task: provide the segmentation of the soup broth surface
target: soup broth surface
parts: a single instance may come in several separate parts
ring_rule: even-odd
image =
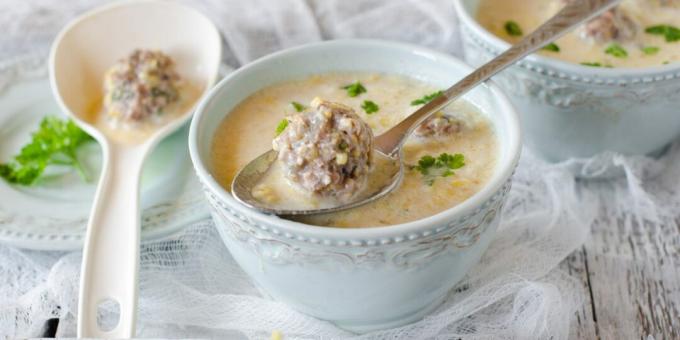
[[[272,143],[278,123],[286,116],[297,112],[292,102],[308,105],[313,98],[318,97],[350,106],[371,128],[376,136],[395,125],[419,107],[413,101],[440,89],[419,81],[401,76],[369,73],[330,73],[282,83],[265,88],[253,94],[234,108],[219,126],[213,141],[211,159],[212,172],[218,182],[228,191],[236,173],[251,160],[272,148]],[[411,138],[404,147],[404,160],[407,166],[402,184],[386,197],[354,209],[335,213],[295,218],[301,222],[322,226],[353,227],[368,227],[392,225],[421,219],[441,212],[462,202],[480,190],[495,171],[498,154],[497,138],[488,118],[470,103],[460,100],[445,108],[445,113],[460,121],[461,130],[445,137],[431,138]],[[436,157],[442,153],[463,154],[465,158],[465,165],[448,176],[437,176],[427,177],[413,168],[424,155]],[[351,98],[344,86],[360,82],[367,91]],[[378,112],[366,113],[364,101],[372,101],[379,106]]]

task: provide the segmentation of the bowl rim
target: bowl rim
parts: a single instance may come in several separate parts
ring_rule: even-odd
[[[457,58],[426,48],[410,44],[382,40],[364,39],[338,39],[307,44],[283,50],[260,58],[238,69],[220,81],[200,102],[192,119],[189,134],[189,153],[197,175],[207,190],[214,195],[218,205],[238,213],[241,217],[246,216],[249,222],[258,225],[275,225],[280,231],[270,227],[260,228],[303,241],[305,237],[295,237],[300,234],[309,237],[312,242],[319,239],[341,239],[353,244],[355,240],[378,239],[393,237],[395,242],[403,241],[402,236],[409,233],[408,239],[415,239],[414,233],[436,228],[445,224],[450,227],[449,223],[473,212],[498,193],[511,178],[517,165],[521,151],[521,131],[518,114],[508,98],[496,84],[488,82],[484,85],[495,99],[501,116],[493,124],[508,130],[508,139],[501,142],[507,145],[508,156],[504,163],[499,162],[493,175],[485,185],[475,194],[459,204],[429,217],[405,223],[387,226],[377,226],[354,228],[316,226],[288,220],[251,209],[240,203],[213,178],[200,154],[198,145],[200,125],[207,113],[206,109],[221,90],[224,85],[257,65],[274,62],[280,57],[294,55],[316,50],[344,48],[356,48],[366,47],[392,50],[396,53],[424,58],[432,61],[448,63],[471,73],[472,68]],[[502,122],[506,121],[508,125],[502,125],[498,121]]]
[[[604,68],[606,67],[591,67],[546,56],[537,53],[533,53],[517,63],[517,65],[529,68],[533,71],[544,71],[533,67],[551,68],[560,72],[589,77],[594,78],[645,78],[659,76],[664,76],[675,72],[675,78],[680,78],[680,62],[636,68],[628,67]],[[462,24],[483,40],[483,42],[487,43],[499,53],[510,48],[512,45],[489,31],[478,22],[466,8],[463,3],[465,0],[454,0],[453,2],[455,11]],[[578,79],[577,75],[572,77],[574,80]],[[655,79],[660,81],[665,78]],[[613,85],[607,82],[607,86]],[[558,77],[564,78],[563,74]],[[471,0],[479,2],[481,0]]]

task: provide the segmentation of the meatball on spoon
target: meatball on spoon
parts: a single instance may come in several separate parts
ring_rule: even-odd
[[[316,99],[312,104],[312,111],[292,117],[284,135],[276,138],[273,149],[261,155],[242,168],[232,182],[232,192],[237,199],[246,205],[264,212],[280,215],[306,215],[335,212],[366,204],[386,195],[398,186],[403,176],[404,166],[401,157],[401,148],[406,140],[425,120],[468,91],[519,60],[545,46],[586,21],[591,19],[617,4],[621,0],[574,0],[536,30],[506,51],[476,70],[378,137],[374,138],[371,133],[365,133],[361,121],[350,108]],[[291,186],[316,198],[316,200],[292,200],[288,192],[282,200],[269,184],[272,176],[284,177]],[[344,140],[338,136],[350,137],[350,141]]]
[[[52,90],[62,111],[99,142],[103,155],[102,170],[86,230],[81,271],[77,335],[86,338],[129,338],[135,336],[140,240],[140,178],[145,158],[163,138],[182,127],[191,118],[194,103],[211,88],[217,78],[221,55],[221,39],[215,26],[199,12],[174,2],[158,1],[126,1],[104,6],[83,15],[65,27],[54,40],[49,60],[49,72]],[[100,324],[98,314],[106,308],[119,309],[118,320],[110,327]],[[104,112],[93,107],[103,101],[107,109],[106,118],[120,118],[129,128],[101,124]],[[172,93],[178,76],[197,91]],[[168,54],[172,62],[156,52],[133,52],[138,49],[158,50]],[[131,60],[122,64],[117,63],[132,52]],[[183,102],[171,110],[166,104],[171,102]],[[119,65],[112,73],[106,73],[112,65]],[[170,68],[172,64],[176,67],[177,77]],[[157,122],[148,120],[157,116],[161,119]],[[119,92],[108,94],[109,87]]]

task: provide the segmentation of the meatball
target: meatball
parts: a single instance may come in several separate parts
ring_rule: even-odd
[[[179,99],[180,76],[175,72],[173,59],[159,51],[135,50],[128,58],[118,61],[107,73],[105,77],[105,96],[104,103],[106,112],[109,117],[120,120],[135,122],[145,120],[154,115],[161,115],[165,108]]]
[[[680,7],[680,0],[657,0],[659,6],[664,7],[673,7],[677,8]]]
[[[617,41],[624,42],[632,40],[639,30],[639,25],[623,10],[617,6],[605,12],[599,16],[589,21],[580,29],[582,37],[593,40],[599,43],[603,43],[616,40]],[[568,4],[576,0],[559,0],[563,4]]]
[[[449,136],[460,131],[461,127],[461,122],[452,117],[439,112],[426,119],[415,131],[415,135],[422,138],[435,137],[442,137]]]
[[[634,21],[623,11],[616,7],[609,10],[584,25],[583,35],[588,38],[591,38],[598,42],[606,42],[614,40],[623,42],[633,40],[639,29],[638,24]]]
[[[373,160],[373,134],[369,126],[349,107],[315,98],[307,111],[288,116],[288,125],[280,135],[273,140],[273,147],[278,153],[278,159],[283,166],[285,175],[289,181],[309,192],[336,198],[342,201],[347,201],[364,188]]]

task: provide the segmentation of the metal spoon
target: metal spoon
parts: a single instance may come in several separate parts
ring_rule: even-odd
[[[144,1],[127,1],[101,7],[83,15],[64,28],[53,44],[49,61],[49,73],[53,92],[62,110],[102,145],[104,161],[101,174],[86,232],[81,272],[77,336],[91,338],[134,338],[137,305],[140,229],[140,205],[139,192],[141,171],[145,158],[160,140],[183,125],[191,118],[193,104],[211,88],[217,78],[221,55],[221,40],[217,30],[210,20],[195,10],[173,2],[148,0]],[[187,102],[173,118],[149,131],[133,131],[134,139],[124,139],[106,127],[94,122],[92,104],[102,97],[103,77],[109,67],[138,48],[160,50],[170,55],[175,61],[177,71],[184,80],[197,88],[194,102]],[[120,311],[118,320],[111,329],[105,329],[98,321],[98,313],[104,302]]]
[[[401,149],[408,136],[426,119],[465,93],[521,59],[557,39],[577,26],[617,4],[620,0],[579,0],[568,3],[563,9],[533,32],[506,51],[473,72],[435,98],[374,140],[375,156],[389,161],[391,176],[385,176],[385,182],[375,186],[376,190],[358,195],[351,203],[320,209],[281,209],[270,206],[254,197],[252,193],[253,188],[269,170],[277,158],[276,151],[271,150],[256,158],[239,171],[232,184],[232,192],[237,199],[246,205],[264,212],[280,215],[307,215],[333,212],[348,209],[374,201],[392,191],[400,182],[403,175],[404,167],[401,158]]]

